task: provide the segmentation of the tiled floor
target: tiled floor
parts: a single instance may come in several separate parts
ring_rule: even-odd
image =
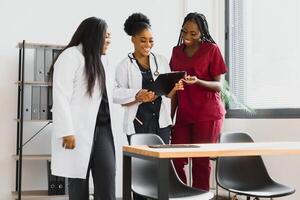
[[[211,200],[228,200],[228,197],[220,196],[217,198],[215,197]]]

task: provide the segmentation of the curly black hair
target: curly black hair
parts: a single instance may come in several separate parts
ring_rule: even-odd
[[[124,24],[124,31],[130,36],[134,36],[142,31],[146,29],[150,29],[151,27],[150,21],[148,18],[148,17],[141,13],[133,13],[133,14],[129,16],[126,20]]]

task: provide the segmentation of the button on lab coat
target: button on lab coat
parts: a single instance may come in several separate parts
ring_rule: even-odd
[[[140,69],[136,63],[135,59],[129,59],[134,57],[131,53],[130,55],[121,61],[118,65],[116,69],[115,81],[115,85],[113,93],[113,99],[114,103],[121,104],[126,104],[135,101],[135,96],[142,87],[142,77]],[[123,131],[127,134],[131,134],[135,133],[133,121],[136,115],[140,103],[136,103],[129,106],[124,106],[125,111],[124,116]],[[162,96],[162,102],[160,110],[159,122],[160,128],[168,127],[172,123],[170,115],[170,111],[171,107],[169,98]],[[170,68],[168,62],[165,57],[155,54],[157,62],[158,72],[161,73],[166,73],[170,72]],[[153,74],[156,70],[156,66],[154,56],[150,53],[150,67],[154,80],[158,77]]]
[[[58,58],[54,66],[53,85],[53,122],[52,145],[52,172],[54,175],[72,178],[86,178],[93,140],[96,119],[102,96],[101,95],[101,90],[97,81],[96,81],[93,93],[91,97],[87,94],[87,84],[85,76],[85,61],[82,52],[82,46],[80,46],[67,48]],[[112,89],[108,86],[111,86],[113,74],[111,74],[111,70],[107,64],[106,56],[102,56],[102,63],[103,63],[106,75],[106,82],[109,104],[112,105]],[[62,147],[62,138],[68,135],[75,135],[76,146],[73,150],[69,150]],[[111,112],[111,121],[113,121]]]

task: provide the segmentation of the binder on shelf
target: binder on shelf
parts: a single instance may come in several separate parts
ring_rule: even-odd
[[[40,120],[40,109],[41,105],[40,104],[41,86],[32,86],[32,90],[31,101],[32,105],[31,106],[31,119],[34,120]]]
[[[34,80],[37,81],[45,81],[45,68],[44,70],[45,61],[44,48],[37,48],[35,49],[34,68]]]
[[[45,55],[44,53],[45,58],[44,69],[45,75],[44,79],[45,81],[49,81],[49,71],[51,66],[53,62],[53,51],[55,50],[51,49],[45,49]]]
[[[51,161],[48,160],[47,163],[48,182],[48,195],[65,195],[66,192],[65,188],[66,184],[65,185],[66,179],[64,177],[60,177],[58,176],[52,175],[51,170]]]
[[[26,120],[31,120],[31,113],[32,107],[31,109],[32,103],[31,101],[32,97],[32,87],[30,86],[25,86],[26,88],[24,90],[24,94],[23,92],[24,98],[24,102],[23,106],[24,104],[23,111],[23,119]]]
[[[65,193],[66,190],[65,189],[66,184],[65,183],[65,179],[66,178],[62,177],[57,176],[56,179],[57,177],[57,182],[56,195],[65,195],[66,191]]]
[[[40,87],[40,120],[47,120],[48,118],[48,87],[45,86],[43,87],[44,86]]]

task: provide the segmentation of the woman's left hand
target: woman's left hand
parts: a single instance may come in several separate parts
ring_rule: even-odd
[[[166,96],[170,98],[177,92],[175,91],[184,90],[184,85],[182,80],[179,81],[179,82],[175,84],[175,85],[171,91],[171,92]]]
[[[200,80],[195,76],[191,76],[189,75],[184,78],[186,79],[183,79],[184,82],[188,84],[194,84],[198,82]]]

